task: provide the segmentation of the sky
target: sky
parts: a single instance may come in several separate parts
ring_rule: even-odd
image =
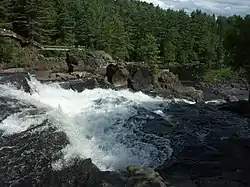
[[[216,15],[220,15],[229,16],[234,14],[238,14],[243,16],[247,14],[250,14],[250,0],[141,0],[149,3],[153,3],[156,7],[158,4],[161,8],[182,9],[186,10],[187,12],[191,12],[194,10],[199,9],[208,13],[215,13]]]

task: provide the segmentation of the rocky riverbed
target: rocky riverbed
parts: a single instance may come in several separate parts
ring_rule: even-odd
[[[245,102],[240,105],[233,103],[218,105],[207,104],[202,102],[194,104],[187,103],[181,100],[169,99],[166,93],[164,98],[154,97],[151,89],[142,91],[150,93],[153,97],[131,90],[135,93],[118,89],[116,84],[111,83],[100,74],[89,74],[85,71],[85,76],[75,75],[79,79],[69,80],[62,80],[62,73],[58,76],[61,80],[43,80],[43,84],[24,73],[1,73],[0,78],[0,127],[1,131],[0,146],[0,186],[146,186],[207,187],[250,186],[250,139],[249,118],[245,114],[249,105]],[[131,73],[125,76],[126,80],[131,79],[134,87],[148,88],[149,82],[144,81],[144,85],[135,81],[137,76],[147,77],[144,73],[150,71],[134,68],[137,72],[130,78]],[[117,76],[121,79],[112,79],[119,82],[120,87],[124,76]],[[245,105],[244,111],[239,112],[239,107]],[[165,93],[167,90],[169,85],[165,85]],[[161,76],[160,81],[165,80]]]

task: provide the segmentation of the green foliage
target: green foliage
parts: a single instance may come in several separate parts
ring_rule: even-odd
[[[41,54],[45,57],[64,57],[65,56],[65,52],[63,51],[41,51]]]
[[[137,59],[140,61],[145,61],[145,62],[150,64],[151,62],[154,63],[157,61],[159,52],[159,44],[158,46],[157,41],[153,35],[149,34],[147,34],[147,35],[139,40],[137,48]]]
[[[30,67],[34,65],[37,61],[37,52],[32,49],[29,49],[23,48],[18,44],[15,42],[11,42],[11,40],[5,40],[1,38],[0,39],[0,63],[4,63],[6,68],[19,68]]]
[[[0,39],[0,63],[9,63],[12,59],[12,53],[13,51],[11,47],[10,43],[8,43],[5,39],[4,41],[1,37]]]
[[[209,70],[204,74],[203,78],[205,82],[210,83],[216,83],[224,80],[231,77],[232,76],[234,72],[229,68],[222,68],[220,69],[213,70]]]
[[[138,43],[139,45],[137,48],[137,59],[140,61],[144,61],[152,69],[154,78],[154,83],[157,83],[158,71],[158,63],[160,50],[159,49],[159,44],[157,44],[157,41],[153,35],[149,34],[148,33],[145,37],[141,38],[140,42]]]
[[[194,77],[203,75],[209,69],[215,69],[226,67],[243,68],[250,72],[250,16],[243,17],[234,15],[229,17],[220,16],[216,19],[214,15],[209,15],[199,10],[193,11],[190,16],[184,11],[164,10],[147,3],[133,0],[62,0],[0,0],[0,27],[9,28],[29,39],[37,41],[43,44],[54,45],[68,45],[75,46],[80,45],[92,49],[103,50],[111,55],[114,59],[132,61],[143,61],[153,69],[156,75],[158,67],[183,69],[188,72]],[[9,51],[7,46],[1,49],[1,56],[4,60],[9,59]],[[50,56],[61,56],[61,54],[48,54]],[[80,55],[85,55],[83,50]]]
[[[85,50],[81,50],[73,49],[69,51],[70,54],[76,56],[80,57],[85,58],[87,54],[87,51]]]

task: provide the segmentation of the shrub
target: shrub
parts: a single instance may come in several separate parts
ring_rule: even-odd
[[[232,76],[234,72],[229,68],[221,68],[219,69],[209,70],[204,74],[203,79],[205,82],[212,83],[216,83],[224,80]]]
[[[10,44],[8,44],[10,43],[6,41],[1,38],[0,39],[0,62],[4,63],[8,63],[9,62],[12,60],[12,54],[13,50]]]

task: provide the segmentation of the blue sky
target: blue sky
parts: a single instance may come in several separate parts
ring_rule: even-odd
[[[222,15],[229,16],[235,14],[239,14],[243,16],[247,14],[250,14],[250,0],[141,0],[149,3],[153,3],[154,5],[158,5],[163,8],[181,9],[185,9],[188,13],[196,9],[200,9],[209,13],[214,13],[217,15]]]

